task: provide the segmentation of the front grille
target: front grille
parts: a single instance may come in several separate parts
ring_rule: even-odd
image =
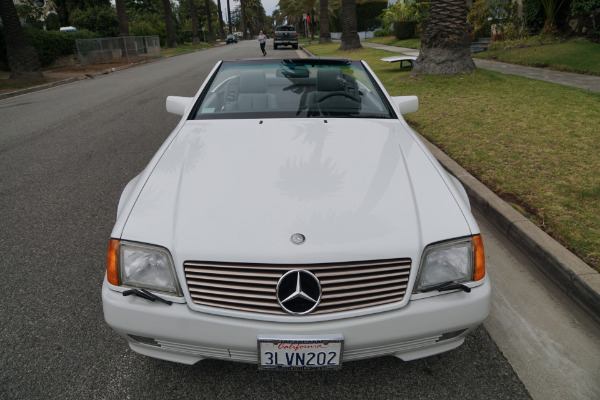
[[[321,264],[259,264],[204,262],[184,262],[184,269],[190,295],[195,304],[244,311],[275,314],[286,314],[279,305],[276,298],[276,286],[282,275],[291,270],[304,269],[313,273],[321,281],[322,291],[321,303],[311,314],[322,314],[356,309],[402,301],[406,292],[411,267],[410,259],[383,260]]]

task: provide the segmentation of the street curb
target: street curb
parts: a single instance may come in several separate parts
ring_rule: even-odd
[[[544,274],[597,322],[600,323],[600,274],[572,253],[526,218],[465,170],[441,150],[419,135],[422,140],[440,163],[446,170],[460,180],[468,194],[472,205],[478,209],[510,240],[525,253]]]
[[[67,79],[54,82],[25,89],[15,91],[2,94],[0,94],[0,100],[26,94],[43,90],[62,85],[74,82],[80,79],[73,77]]]
[[[82,78],[72,77],[66,79],[46,84],[28,88],[11,92],[0,94],[0,100],[4,99],[18,96],[43,90],[82,80],[85,80],[89,78]],[[114,68],[116,70],[111,72],[108,67],[106,72],[97,74],[91,77],[100,76],[135,67],[141,65],[161,60],[188,53],[183,53],[181,54],[177,54],[170,56],[162,56],[159,58],[141,61],[139,62]],[[199,51],[204,49],[199,49]]]

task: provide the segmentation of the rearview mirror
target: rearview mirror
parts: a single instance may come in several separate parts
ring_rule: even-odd
[[[402,115],[410,113],[417,112],[419,104],[417,96],[393,96],[392,99],[396,108]]]
[[[192,104],[193,99],[194,98],[190,97],[168,96],[166,100],[166,108],[167,112],[183,116],[188,106]]]

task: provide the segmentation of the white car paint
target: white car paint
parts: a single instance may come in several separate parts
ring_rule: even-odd
[[[166,109],[184,117],[144,170],[123,190],[112,238],[161,246],[171,253],[184,297],[162,296],[175,303],[170,306],[122,294],[127,288],[104,282],[102,295],[106,321],[139,353],[173,361],[193,363],[205,358],[220,358],[256,362],[256,336],[262,334],[343,334],[346,359],[357,359],[389,354],[408,360],[446,351],[461,344],[466,334],[480,324],[489,312],[490,283],[487,278],[466,284],[472,293],[456,292],[410,294],[418,275],[420,258],[426,245],[456,238],[473,236],[479,233],[462,186],[443,169],[400,115],[398,119],[337,118],[287,119],[248,119],[187,120],[193,106],[207,82],[194,98],[168,97]],[[408,290],[402,302],[330,314],[298,316],[258,314],[196,305],[190,298],[182,266],[186,260],[288,264],[303,264],[398,258],[411,258],[412,264]],[[385,96],[400,112],[415,112],[419,103],[415,96],[392,97]],[[302,246],[292,245],[289,236],[300,231],[308,238]],[[134,339],[131,335],[152,338],[159,346]],[[439,339],[457,330],[462,332],[446,341]]]

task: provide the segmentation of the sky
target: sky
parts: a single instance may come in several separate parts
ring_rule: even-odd
[[[261,2],[264,8],[267,15],[270,16],[271,16],[273,12],[277,7],[279,0],[261,0]]]

